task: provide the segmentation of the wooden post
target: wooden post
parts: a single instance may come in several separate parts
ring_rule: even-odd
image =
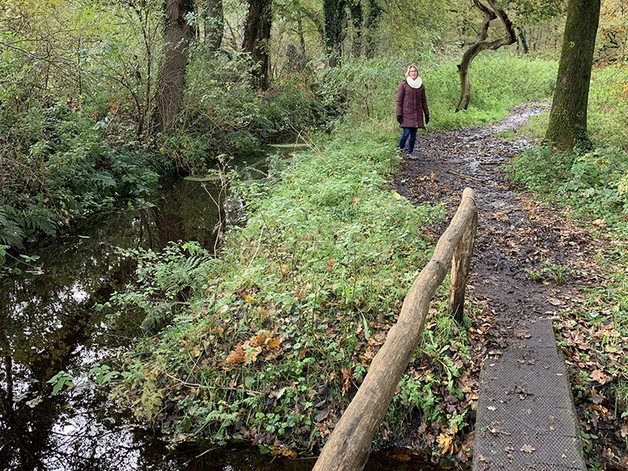
[[[419,343],[432,296],[445,277],[451,262],[455,250],[477,214],[473,198],[474,190],[466,189],[461,203],[449,226],[438,242],[432,258],[417,277],[405,298],[398,321],[389,332],[386,341],[374,358],[363,382],[356,395],[336,425],[312,471],[361,471],[366,464],[372,439],[383,419],[400,380]]]
[[[474,241],[476,235],[477,225],[477,210],[473,216],[459,243],[456,247],[452,261],[449,302],[448,311],[455,319],[459,324],[463,323],[465,292],[468,275],[470,267]],[[463,200],[467,198],[473,201],[475,207],[474,191],[467,188],[463,194]]]

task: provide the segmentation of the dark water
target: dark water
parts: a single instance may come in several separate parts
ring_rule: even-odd
[[[103,363],[133,345],[143,319],[133,312],[123,313],[114,324],[107,320],[107,310],[97,310],[95,306],[106,302],[111,294],[133,275],[134,265],[119,254],[115,247],[160,249],[172,240],[196,240],[211,251],[216,242],[216,222],[237,223],[240,218],[241,201],[218,189],[212,182],[177,180],[163,183],[163,190],[143,205],[107,216],[30,250],[29,256],[38,256],[37,261],[20,257],[11,265],[22,273],[3,279],[0,288],[0,469],[17,470],[284,470],[310,470],[315,459],[289,460],[264,456],[249,448],[227,447],[216,449],[191,448],[171,450],[155,435],[141,428],[107,401],[106,391],[89,381],[83,380],[53,396],[46,382],[61,370],[79,379],[94,365]],[[401,462],[382,456],[370,459],[367,469],[429,469],[416,460]],[[250,165],[240,161],[239,167],[247,179],[260,173],[263,162],[257,159]]]

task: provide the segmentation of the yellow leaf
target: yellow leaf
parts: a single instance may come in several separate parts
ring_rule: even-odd
[[[396,200],[400,200],[401,199],[401,195],[397,194],[399,193],[393,191],[393,195]]]
[[[453,437],[448,435],[440,434],[438,438],[439,446],[444,449],[443,450],[443,454],[453,454],[454,452],[453,441]]]
[[[198,358],[201,354],[201,352],[199,348],[198,347],[194,347],[191,352],[191,355],[196,358],[197,356]]]

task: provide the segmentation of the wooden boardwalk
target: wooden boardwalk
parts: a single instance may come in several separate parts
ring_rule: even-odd
[[[582,452],[579,427],[564,359],[556,344],[551,319],[532,314],[521,318],[511,329],[515,329],[514,341],[494,356],[486,360],[481,370],[473,465],[474,471],[519,470],[552,471],[557,470],[586,470]]]

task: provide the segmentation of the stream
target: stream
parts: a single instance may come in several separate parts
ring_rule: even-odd
[[[162,181],[162,188],[143,204],[90,220],[55,238],[40,243],[7,263],[15,273],[3,279],[0,288],[0,470],[222,470],[226,471],[271,470],[310,470],[316,459],[308,458],[292,460],[261,455],[255,448],[232,446],[210,449],[201,446],[172,449],[155,433],[136,424],[133,418],[107,400],[107,390],[90,381],[71,379],[84,377],[94,365],[102,364],[133,346],[137,337],[142,335],[141,324],[143,319],[133,312],[123,312],[111,322],[111,312],[94,307],[105,303],[116,289],[134,276],[134,265],[119,253],[116,247],[160,250],[170,241],[195,240],[211,251],[215,245],[217,220],[236,225],[242,222],[242,202],[232,195],[225,195],[211,182],[176,179]],[[403,470],[432,469],[407,453],[373,455],[367,465],[366,470],[394,469]],[[264,177],[266,156],[234,162],[242,178]],[[73,384],[53,394],[46,382],[62,370]]]

